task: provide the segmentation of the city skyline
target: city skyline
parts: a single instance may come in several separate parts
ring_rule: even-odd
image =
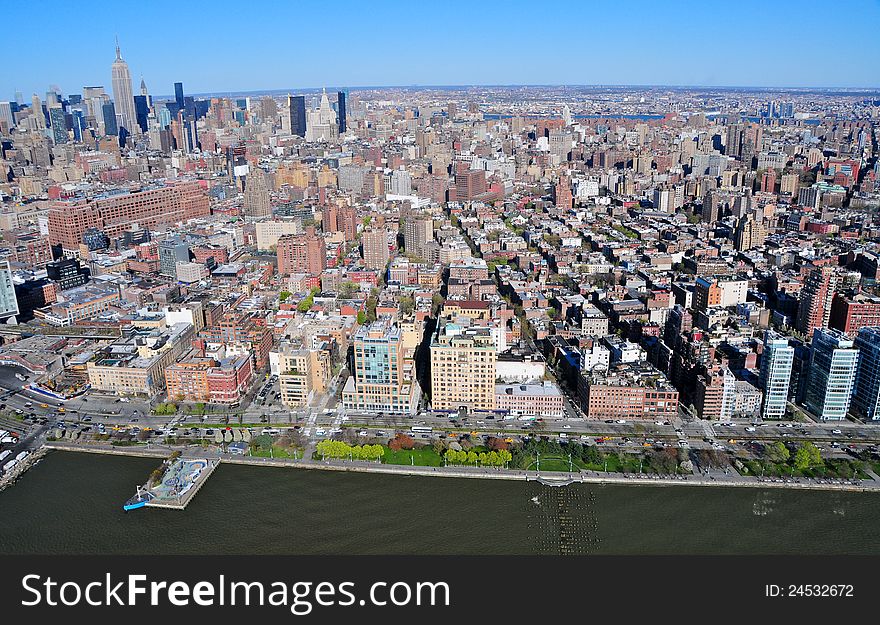
[[[870,27],[880,19],[880,4],[868,0],[856,3],[850,14],[860,16],[845,23],[847,38],[825,45],[827,20],[819,19],[821,4],[784,2],[769,6],[747,1],[739,15],[751,15],[757,10],[762,19],[743,30],[717,6],[685,11],[638,1],[611,8],[576,4],[556,7],[565,24],[573,25],[569,47],[558,45],[553,19],[540,23],[543,28],[531,29],[525,13],[490,3],[468,8],[470,20],[460,20],[456,2],[444,11],[393,3],[388,11],[373,15],[352,3],[342,2],[329,39],[325,28],[306,28],[291,38],[291,24],[320,24],[326,17],[317,4],[260,8],[236,17],[237,32],[242,32],[241,45],[217,62],[205,63],[210,45],[229,27],[223,1],[210,12],[184,7],[177,8],[174,23],[189,22],[203,25],[183,46],[157,46],[155,42],[176,37],[170,22],[153,24],[148,34],[141,28],[134,9],[118,7],[118,22],[102,36],[76,42],[70,54],[13,54],[40,41],[62,38],[75,9],[62,3],[45,4],[58,19],[50,23],[38,20],[35,7],[13,6],[6,13],[15,25],[5,42],[9,54],[16,58],[16,74],[0,78],[2,97],[11,99],[15,92],[43,94],[50,85],[59,85],[64,93],[77,93],[84,85],[109,85],[114,39],[117,35],[135,82],[143,80],[160,95],[174,82],[184,80],[190,93],[261,92],[319,88],[328,82],[351,88],[409,86],[590,85],[627,86],[877,89],[880,85],[878,65],[858,62],[880,52]],[[369,32],[394,32],[386,43],[369,41]],[[677,29],[693,36],[673,38],[663,35]],[[735,35],[736,55],[728,49],[733,40],[724,33]],[[775,39],[777,54],[768,56],[768,47]],[[815,53],[804,45],[815,44]]]

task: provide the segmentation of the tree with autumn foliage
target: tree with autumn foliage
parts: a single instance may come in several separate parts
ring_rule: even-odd
[[[506,450],[510,448],[510,444],[503,439],[498,437],[488,437],[486,440],[486,446],[489,450],[493,451]]]
[[[394,451],[400,451],[401,449],[410,450],[414,448],[414,442],[413,438],[403,433],[397,433],[393,439],[389,442],[388,447]]]

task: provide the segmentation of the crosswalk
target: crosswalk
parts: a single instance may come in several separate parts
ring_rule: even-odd
[[[316,425],[317,419],[317,412],[311,412],[306,422],[306,426],[303,430],[303,435],[310,438],[312,430]]]

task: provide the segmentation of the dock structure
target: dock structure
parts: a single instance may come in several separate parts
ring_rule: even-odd
[[[538,475],[534,477],[528,476],[526,481],[536,481],[544,485],[554,487],[567,486],[576,483],[582,482],[582,480],[572,475],[568,477],[549,477],[542,475]]]
[[[145,490],[148,496],[144,507],[152,507],[182,510],[183,511],[220,463],[219,459],[197,458],[189,458],[179,457],[174,460],[163,475],[162,482]]]

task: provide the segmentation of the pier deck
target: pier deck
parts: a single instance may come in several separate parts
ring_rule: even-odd
[[[154,496],[150,501],[146,503],[146,507],[153,507],[183,510],[193,498],[210,476],[219,464],[219,460],[202,458],[181,458],[176,459],[167,472],[161,483],[148,491]]]

